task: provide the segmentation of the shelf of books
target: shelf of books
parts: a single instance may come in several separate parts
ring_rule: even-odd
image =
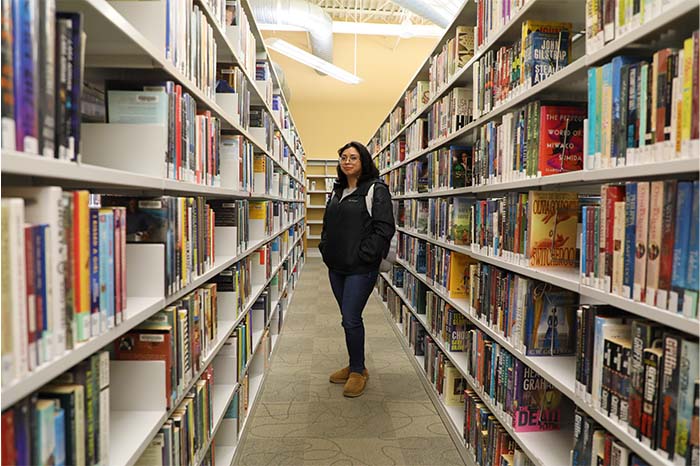
[[[213,464],[212,453],[220,449],[231,465],[239,434],[266,370],[305,257],[301,241],[306,231],[304,150],[269,62],[260,37],[254,38],[240,1],[198,0],[189,3],[88,0],[2,1],[2,387],[2,464],[113,464],[118,465]]]
[[[465,6],[368,144],[393,194],[399,240],[398,265],[381,280],[380,290],[412,351],[424,357],[423,371],[445,401],[452,396],[446,387],[460,386],[462,396],[450,399],[467,413],[460,434],[475,464],[593,464],[670,466],[698,462],[700,435],[692,426],[698,415],[700,380],[697,358],[700,329],[698,306],[700,240],[698,207],[700,162],[698,2],[690,0],[629,2],[518,0],[504,2],[480,0]],[[502,437],[480,438],[487,431]]]
[[[307,250],[310,256],[319,257],[318,245],[321,239],[321,235],[323,227],[323,218],[327,202],[332,193],[334,182],[337,176],[338,158],[330,159],[307,159],[307,166],[306,194],[307,212]]]

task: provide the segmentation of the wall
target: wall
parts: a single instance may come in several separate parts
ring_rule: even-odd
[[[394,37],[367,36],[357,35],[357,68],[355,74],[364,80],[359,85],[350,85],[329,77],[320,75],[314,70],[271,50],[272,57],[283,68],[291,93],[290,108],[300,133],[308,159],[336,158],[336,150],[350,139],[366,143],[386,116],[418,68],[433,49],[439,38],[401,39]],[[350,72],[354,72],[354,53],[355,35],[334,34],[334,64]],[[264,37],[278,37],[309,51],[306,32],[280,32],[266,31]]]

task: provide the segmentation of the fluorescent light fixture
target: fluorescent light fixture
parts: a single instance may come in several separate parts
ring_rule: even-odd
[[[283,40],[276,38],[269,38],[265,40],[267,47],[305,65],[313,68],[325,74],[343,82],[350,84],[359,84],[362,79],[320,58],[297,47]]]
[[[375,23],[345,22],[339,21],[332,22],[333,33],[342,34],[374,35],[381,36],[395,36],[404,38],[427,37],[443,37],[445,30],[435,25],[419,25],[411,24],[410,26],[401,24]],[[299,27],[281,24],[258,24],[259,29],[265,31],[279,31],[306,32],[306,30]]]

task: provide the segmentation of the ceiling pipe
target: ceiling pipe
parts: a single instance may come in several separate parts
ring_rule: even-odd
[[[441,10],[429,4],[423,0],[393,0],[391,1],[401,7],[406,9],[420,17],[426,18],[438,26],[444,29],[450,25],[452,20],[447,11]]]
[[[333,38],[332,21],[329,15],[320,7],[304,0],[251,0],[250,5],[257,23],[292,25],[304,29],[309,32],[312,53],[317,56],[331,63],[333,62]]]

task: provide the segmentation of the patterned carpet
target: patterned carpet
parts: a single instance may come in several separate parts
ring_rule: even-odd
[[[365,393],[359,398],[349,399],[342,396],[343,386],[328,383],[328,374],[348,364],[339,312],[328,281],[327,270],[320,259],[310,258],[305,265],[282,332],[270,371],[242,442],[235,464],[240,466],[277,465],[291,466],[296,465],[341,466],[352,465],[423,465],[438,466],[463,465],[462,460],[417,375],[385,317],[380,299],[373,293],[363,315],[366,329],[366,363],[370,376]]]

